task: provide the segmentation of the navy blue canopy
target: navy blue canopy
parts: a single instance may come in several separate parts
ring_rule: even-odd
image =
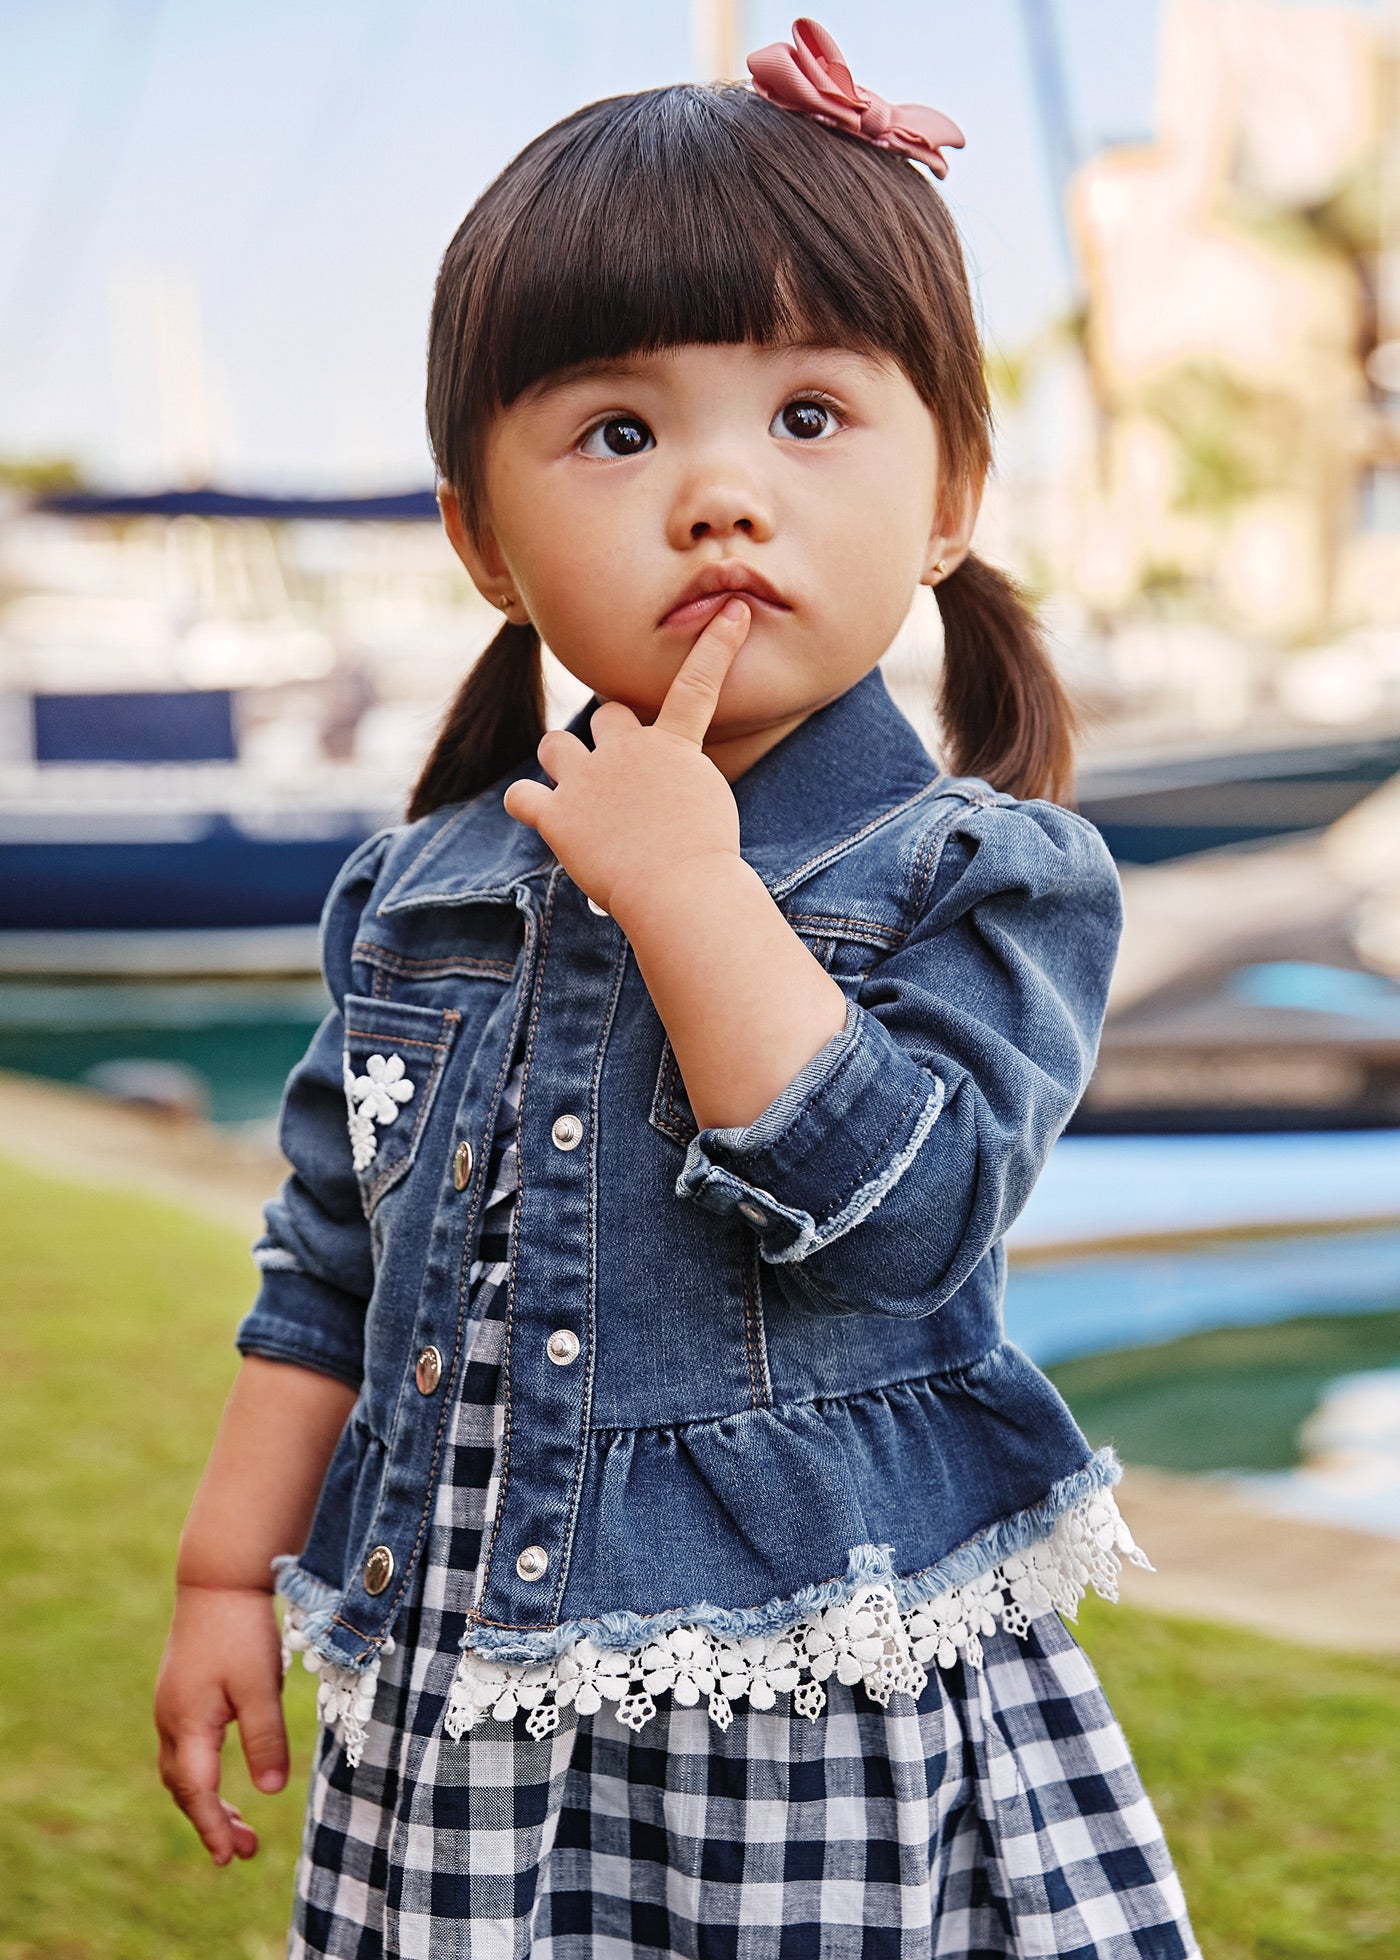
[[[177,763],[234,762],[237,758],[232,696],[227,689],[75,694],[38,694],[33,697],[34,758],[37,763]]]
[[[437,521],[438,509],[433,490],[423,489],[394,494],[353,497],[286,497],[238,494],[206,488],[134,494],[68,491],[37,498],[35,507],[43,513],[75,517],[195,517],[287,521],[312,520]]]

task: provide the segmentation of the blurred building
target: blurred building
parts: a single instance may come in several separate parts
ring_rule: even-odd
[[[1040,367],[1038,442],[1012,436],[1009,499],[1017,505],[1009,548],[1036,585],[1115,625],[1117,677],[1139,692],[1175,669],[1178,694],[1199,696],[1194,720],[1228,730],[1267,697],[1290,719],[1339,724],[1400,717],[1400,43],[1378,14],[1265,0],[1170,0],[1164,12],[1156,133],[1152,142],[1107,149],[1078,171],[1070,191],[1070,217],[1083,281],[1084,313]]]

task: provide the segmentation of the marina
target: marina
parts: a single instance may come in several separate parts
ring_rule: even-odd
[[[863,84],[947,111],[966,136],[937,190],[964,242],[995,442],[972,549],[1021,588],[1078,722],[1071,804],[1102,836],[1122,882],[1124,929],[1088,1087],[1005,1240],[1005,1330],[1064,1397],[1090,1448],[1118,1453],[1122,1515],[1147,1560],[1073,1619],[1163,1825],[1204,1954],[1363,1957],[1400,1953],[1392,1821],[1400,1753],[1400,12],[1355,0],[1157,0],[1112,18],[1081,0],[1022,0],[1003,10],[866,9],[829,22]],[[317,923],[335,873],[366,836],[398,820],[449,702],[502,623],[443,538],[424,426],[424,336],[441,248],[466,207],[534,131],[583,102],[686,75],[743,81],[745,49],[786,26],[732,0],[667,8],[558,9],[184,9],[14,10],[2,337],[12,381],[0,437],[0,1111],[9,1559],[18,1580],[6,1673],[9,1889],[0,1952],[280,1952],[301,1836],[295,1796],[256,1789],[230,1747],[221,1790],[259,1836],[258,1858],[213,1876],[152,1774],[151,1676],[169,1606],[178,1523],[239,1366],[234,1337],[259,1284],[249,1252],[286,1169],[277,1141],[286,1080],[327,1011]],[[956,1000],[917,1060],[946,1087],[919,1147],[961,1158],[910,1221],[911,1244],[1001,1160],[1013,1122],[983,1026],[1036,1063],[1043,1034],[996,941],[1026,892],[1010,852],[1006,883],[950,927],[981,935],[988,996]],[[591,1258],[540,1346],[523,1340],[515,1268],[502,1332],[509,1436],[544,1394],[583,1397],[586,1432],[625,1301]],[[349,1166],[359,1094],[318,1108],[347,1146],[331,1232],[295,1203],[271,1294],[336,1328],[336,1367],[352,1382],[365,1273]],[[433,1256],[417,1296],[369,1307],[371,1337],[414,1305],[406,1375],[373,1361],[348,1440],[426,1437],[467,1389]],[[804,1340],[812,1294],[742,1234],[718,1246],[717,1282],[743,1326],[732,1440],[808,1416],[762,1389],[771,1353]],[[795,930],[878,1014],[901,1000],[879,968],[947,882],[932,833],[914,836],[904,916],[849,878],[835,918],[783,891]],[[921,587],[880,671],[932,757],[946,760],[944,630],[960,594]],[[488,1140],[425,1076],[417,1100],[428,1190]],[[600,1227],[635,1200],[606,1174],[624,1144],[607,1126],[573,1157],[521,1155],[531,1181],[596,1173]],[[819,1924],[784,1925],[783,1946],[812,1950],[846,1906],[831,1831],[799,1871]],[[386,1059],[437,983],[387,969],[371,991]],[[294,1669],[283,1685],[296,1787],[331,1683]],[[1082,1929],[1055,1911],[1049,1946],[1094,1943],[1136,1873],[1107,1863]],[[904,1402],[879,1357],[890,1329],[859,1315],[827,1331]],[[803,611],[783,496],[773,541],[742,539]],[[391,1617],[424,1544],[375,1524],[363,1553],[396,1565]],[[997,1476],[1038,1441],[1039,1397],[989,1437]],[[854,1918],[919,1903],[857,1856]],[[587,693],[544,647],[545,724],[569,721]],[[767,1509],[803,1524],[825,1473],[800,1466]],[[633,1906],[631,1938],[677,1944],[671,1898]],[[639,1544],[668,1600],[677,1516]],[[565,1859],[618,1822],[566,1806]],[[1103,1777],[1066,1785],[1102,1852]],[[376,1262],[405,1238],[400,1194],[373,1215]],[[536,1071],[519,1108],[542,1140],[557,1114]],[[541,331],[569,284],[552,259],[532,292]],[[548,1521],[526,1532],[562,1587],[582,1555],[554,1556]],[[320,1367],[289,1319],[267,1351]],[[440,1223],[448,1242],[476,1212],[448,1192]],[[598,1067],[630,1082],[612,1023]],[[570,566],[604,583],[582,528]],[[623,1359],[640,1384],[665,1372],[643,1351]],[[566,1894],[582,1935],[598,1891]],[[566,1318],[582,1374],[553,1352]],[[812,247],[846,238],[846,201]],[[278,1476],[301,1439],[278,1425]],[[994,681],[1004,723],[1023,705]]]

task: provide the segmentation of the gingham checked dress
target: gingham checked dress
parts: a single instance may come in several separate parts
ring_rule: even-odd
[[[983,1665],[932,1666],[925,1690],[881,1706],[833,1677],[816,1721],[787,1706],[737,1709],[728,1729],[669,1698],[636,1733],[609,1706],[592,1715],[565,1708],[553,1733],[532,1736],[522,1720],[486,1719],[456,1741],[444,1729],[491,1510],[501,1421],[497,1395],[516,1178],[515,1125],[523,1067],[519,1048],[501,1106],[472,1294],[472,1341],[429,1548],[374,1687],[372,1706],[354,1710],[354,1747],[346,1749],[345,1703],[323,1689],[323,1725],[310,1788],[288,1955],[362,1960],[621,1960],[638,1952],[693,1956],[698,1960],[972,1960],[1010,1955],[1092,1960],[1199,1960],[1182,1895],[1157,1819],[1090,1664],[1053,1610],[1033,1618],[1023,1638],[1000,1628],[982,1641]]]

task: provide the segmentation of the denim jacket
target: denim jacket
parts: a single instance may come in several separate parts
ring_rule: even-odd
[[[1026,1599],[1061,1598],[1066,1565],[1036,1579],[1033,1551],[1119,1475],[1110,1451],[1094,1456],[1055,1388],[1003,1334],[1004,1237],[1090,1076],[1121,919],[1116,871],[1095,829],[1065,809],[941,775],[876,669],[787,735],[734,783],[744,857],[847,998],[846,1024],[750,1125],[698,1130],[670,1044],[624,936],[501,803],[504,785],[368,840],[344,867],[324,909],[322,953],[334,1006],[287,1085],[280,1134],[293,1173],[267,1210],[259,1296],[237,1332],[240,1350],[325,1372],[358,1390],[301,1554],[277,1562],[310,1665],[353,1676],[375,1663],[423,1554],[470,1331],[468,1287],[499,1100],[521,1020],[527,1023],[503,1377],[505,1425],[483,1582],[464,1646],[487,1662],[537,1667],[571,1651],[632,1653],[679,1627],[717,1643],[780,1636],[874,1585],[905,1613],[958,1598],[992,1574]],[[1101,1509],[1080,1534],[1069,1604],[1115,1539]],[[954,1638],[975,1641],[978,1607],[959,1618]],[[585,743],[594,700],[570,724]]]

